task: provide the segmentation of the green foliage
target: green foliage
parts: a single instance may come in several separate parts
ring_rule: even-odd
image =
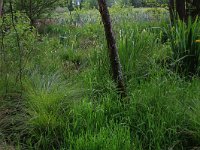
[[[88,0],[83,0],[81,3],[81,7],[87,9],[94,8],[98,8],[98,1]]]
[[[134,77],[135,78],[143,78],[148,75],[149,70],[147,69],[151,68],[153,61],[153,57],[154,53],[157,53],[157,48],[160,44],[156,44],[157,40],[156,36],[147,29],[139,29],[138,25],[134,26],[128,26],[124,24],[124,27],[120,31],[119,52],[123,69],[124,69],[125,76],[129,79]],[[126,62],[128,61],[129,63]]]
[[[34,46],[37,40],[37,35],[35,29],[30,27],[29,23],[29,19],[24,15],[19,13],[15,13],[13,17],[14,19],[13,21],[11,15],[6,15],[2,18],[1,19],[1,46],[2,58],[0,62],[2,76],[0,76],[4,79],[5,83],[5,89],[10,85],[6,85],[9,80],[14,81],[14,79],[17,85],[21,82],[20,81],[19,76],[23,74],[25,70],[25,67],[28,61],[31,60],[30,54],[38,49]]]
[[[107,4],[109,7],[113,7],[113,6],[115,7],[116,5],[122,7],[126,6],[127,8],[127,6],[142,7],[159,7],[163,5],[165,5],[167,4],[167,0],[106,0]],[[89,9],[98,8],[98,4],[97,0],[79,0],[80,4],[79,7],[76,2],[77,2],[76,0],[72,1],[74,0],[68,0],[67,3],[68,8],[69,10],[73,10],[78,7],[82,9]]]
[[[96,10],[78,10],[71,13],[71,15],[63,14],[62,21],[58,21],[56,25],[45,26],[42,30],[41,35],[37,35],[34,28],[29,28],[27,17],[20,15],[14,15],[19,19],[15,23],[20,39],[20,46],[25,54],[30,54],[22,57],[23,61],[22,96],[16,91],[21,88],[15,83],[16,72],[18,72],[18,49],[16,39],[16,34],[10,22],[10,16],[6,16],[3,26],[4,32],[4,48],[7,59],[9,65],[0,70],[8,69],[0,78],[0,144],[6,140],[7,144],[14,145],[16,149],[36,149],[40,150],[57,149],[76,149],[85,150],[102,149],[117,150],[121,149],[127,150],[131,149],[135,150],[170,149],[178,150],[183,149],[190,149],[198,146],[200,142],[199,103],[200,96],[199,92],[200,88],[199,79],[194,77],[190,81],[184,80],[166,66],[168,58],[174,56],[174,51],[171,47],[171,35],[175,39],[173,43],[177,49],[182,49],[189,41],[180,43],[181,36],[187,39],[189,30],[186,26],[180,23],[177,28],[170,29],[173,31],[180,31],[171,33],[163,40],[164,33],[162,29],[167,17],[166,12],[161,9],[134,9],[131,7],[123,8],[116,6],[110,9],[118,48],[123,70],[125,75],[129,104],[125,104],[120,101],[120,97],[117,95],[115,85],[111,79],[109,62],[103,28]],[[198,23],[189,25],[194,34],[193,40],[196,40],[199,30],[193,30],[198,28]],[[5,83],[14,88],[5,93]],[[5,82],[5,73],[9,78],[8,82]],[[2,60],[0,65],[6,66]],[[198,43],[191,42],[197,46]]]
[[[43,0],[36,0],[32,1],[28,0],[17,0],[14,2],[14,6],[15,10],[16,10],[26,13],[27,16],[29,17],[31,21],[33,21],[39,17],[43,14],[48,12],[54,9],[56,5],[54,5],[58,3],[58,1],[56,0],[47,0],[49,1]]]
[[[199,27],[200,23],[198,19],[198,17],[193,23],[190,17],[187,24],[186,23],[179,20],[175,22],[174,27],[171,28],[169,32],[170,41],[173,53],[173,58],[174,62],[173,66],[177,72],[183,75],[190,76],[197,74],[199,70],[199,61],[200,51],[200,47],[199,43],[195,42],[195,41],[199,39],[200,34],[199,33],[200,29]]]

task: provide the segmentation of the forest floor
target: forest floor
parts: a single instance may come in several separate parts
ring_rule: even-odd
[[[22,149],[51,150],[55,149],[64,150],[70,149],[79,150],[157,150],[177,150],[184,149],[188,150],[200,147],[200,80],[197,75],[189,79],[182,76],[174,70],[172,56],[173,54],[168,33],[169,27],[169,16],[167,10],[154,8],[149,9],[121,8],[110,8],[113,26],[123,70],[127,91],[128,104],[124,104],[117,93],[115,84],[111,79],[109,61],[103,27],[97,10],[78,10],[71,13],[59,13],[52,15],[50,20],[40,25],[38,29],[30,31],[29,25],[22,19],[16,26],[20,39],[20,46],[23,53],[22,59],[18,54],[19,49],[14,30],[10,29],[9,33],[4,38],[4,46],[6,50],[6,61],[1,61],[1,65],[6,67],[0,79],[0,144],[0,149],[4,149],[4,143],[9,143],[7,149]],[[19,78],[19,63],[23,63],[21,82]]]

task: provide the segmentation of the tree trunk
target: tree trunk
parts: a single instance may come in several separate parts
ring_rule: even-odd
[[[174,19],[175,8],[175,5],[174,0],[169,0],[169,6],[170,18],[172,25],[174,22],[175,17]]]
[[[0,17],[2,17],[3,13],[3,0],[0,0]]]
[[[33,18],[32,7],[32,0],[30,0],[29,3],[29,17],[32,23]]]
[[[196,19],[197,16],[200,15],[200,0],[186,0],[186,1],[188,5],[186,6],[191,6],[186,9],[189,11],[189,15],[194,19]]]
[[[122,97],[124,97],[126,96],[126,92],[125,87],[123,76],[120,62],[118,52],[118,50],[116,46],[116,43],[112,29],[112,27],[109,12],[107,7],[106,0],[98,0],[99,5],[99,9],[102,19],[104,26],[105,33],[108,47],[110,60],[111,65],[112,73],[113,78],[117,85],[118,90],[120,93]]]
[[[182,21],[186,21],[187,20],[186,9],[186,4],[185,0],[176,0],[176,10],[179,16],[179,17]]]

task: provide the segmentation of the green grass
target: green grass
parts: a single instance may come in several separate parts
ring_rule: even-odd
[[[0,77],[0,149],[3,142],[9,146],[14,145],[16,149],[33,149],[40,150],[54,149],[65,150],[69,149],[86,150],[127,150],[131,149],[136,150],[163,150],[172,149],[176,150],[185,149],[190,149],[200,146],[200,114],[199,110],[200,106],[199,99],[200,81],[198,76],[194,77],[190,80],[184,80],[179,74],[169,67],[168,61],[173,55],[173,49],[171,49],[170,40],[163,32],[163,24],[168,23],[160,10],[148,9],[138,10],[131,8],[111,8],[114,29],[127,88],[127,98],[130,104],[123,104],[117,94],[115,84],[112,80],[110,74],[110,68],[105,38],[103,31],[103,26],[99,22],[97,11],[91,11],[75,12],[70,16],[65,16],[75,20],[80,13],[85,19],[82,25],[77,26],[70,22],[63,22],[63,24],[51,25],[42,30],[46,33],[39,36],[35,33],[29,34],[27,41],[23,36],[21,45],[26,53],[23,57],[23,77],[22,79],[23,87],[21,91],[19,82],[16,82],[16,77],[18,73],[18,68],[14,62],[18,63],[17,54],[12,51],[7,51],[7,61],[10,62],[9,70],[2,69],[4,75]],[[5,37],[4,42],[6,49],[16,48],[16,40],[10,45],[9,39],[14,37],[12,31]],[[153,19],[141,19],[150,10],[154,15],[148,14],[148,17],[153,17]],[[5,62],[1,60],[1,66],[5,66]],[[131,20],[133,14],[137,19]],[[94,20],[88,18],[94,15]],[[9,82],[5,82],[5,77],[7,77]],[[4,92],[7,85],[7,93]],[[22,91],[22,96],[18,93]],[[138,18],[139,22],[135,22]]]
[[[193,23],[190,17],[186,25],[186,23],[181,21],[182,20],[175,21],[175,25],[172,29],[168,29],[170,30],[169,33],[168,32],[170,38],[173,54],[172,58],[174,62],[173,63],[173,67],[181,74],[185,76],[192,76],[200,73],[199,72],[198,66],[199,68],[199,56],[200,52],[199,43],[195,43],[195,42],[199,37],[200,36],[199,31],[200,31],[199,24],[200,23],[198,17]]]

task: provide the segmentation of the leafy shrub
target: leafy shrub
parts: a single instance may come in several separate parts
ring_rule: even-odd
[[[13,17],[15,19],[13,20],[12,21],[12,16],[8,14],[9,15],[6,15],[2,18],[0,18],[1,28],[2,31],[0,35],[2,40],[1,41],[1,47],[3,59],[2,58],[0,62],[1,64],[1,68],[5,77],[8,80],[16,78],[16,82],[20,81],[19,77],[20,73],[22,76],[24,73],[25,66],[26,66],[28,61],[29,61],[33,58],[29,56],[33,53],[32,52],[36,51],[37,47],[35,47],[35,45],[37,41],[37,34],[35,30],[35,29],[30,27],[30,21],[25,14],[15,13]]]

